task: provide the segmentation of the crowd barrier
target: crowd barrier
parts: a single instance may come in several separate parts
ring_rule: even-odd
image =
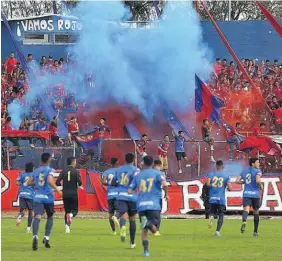
[[[163,198],[162,213],[165,214],[185,214],[195,210],[204,210],[204,206],[201,197],[202,187],[206,180],[206,176],[201,178],[177,182],[177,181],[170,182],[168,190],[169,200],[167,201]],[[108,209],[106,196],[107,192],[107,187],[102,186],[99,174],[92,172],[88,172],[84,169],[80,169],[84,189],[79,191],[79,209],[86,211],[107,211]],[[263,176],[262,181],[264,185],[264,189],[261,195],[262,199],[262,202],[260,210],[264,212],[278,213],[282,213],[282,201],[281,197],[282,193],[282,175],[275,175],[271,176]],[[2,171],[1,176],[1,193],[2,211],[17,211],[19,206],[18,189],[16,182],[20,170],[13,170],[9,171]],[[231,178],[232,184],[232,191],[226,191],[227,207],[227,211],[242,211],[242,185],[234,184],[235,177]],[[63,202],[56,194],[55,199],[55,209],[63,211]],[[56,178],[59,174],[59,171],[56,171]]]

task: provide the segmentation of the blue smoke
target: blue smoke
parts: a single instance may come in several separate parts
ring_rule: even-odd
[[[92,102],[108,103],[113,100],[120,105],[126,103],[136,106],[147,118],[151,118],[156,109],[166,103],[177,106],[181,111],[192,107],[191,99],[194,95],[194,76],[196,72],[202,79],[207,79],[212,69],[208,61],[209,51],[202,41],[202,33],[197,15],[193,8],[191,3],[185,3],[170,5],[169,3],[164,11],[166,17],[151,24],[155,27],[149,30],[139,28],[129,29],[119,23],[128,11],[120,2],[90,2],[82,1],[74,14],[82,19],[83,28],[77,44],[69,51],[73,53],[78,63],[76,72],[72,74],[71,81],[72,90],[84,98],[88,97]],[[72,84],[82,81],[81,76],[88,72],[94,73],[95,89],[83,91],[79,84]],[[71,80],[66,78],[65,83]]]

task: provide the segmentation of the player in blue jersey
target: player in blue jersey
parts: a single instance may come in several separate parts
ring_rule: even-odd
[[[225,195],[226,187],[229,191],[231,190],[231,186],[229,177],[224,171],[224,166],[223,161],[219,160],[216,163],[216,170],[208,174],[207,186],[210,187],[209,192],[210,214],[208,228],[211,229],[214,217],[218,216],[217,226],[215,235],[220,237],[220,230],[223,224],[225,209],[226,211],[226,202]]]
[[[105,171],[102,175],[102,184],[108,187],[107,192],[107,196],[109,215],[109,220],[113,235],[116,235],[116,230],[114,221],[112,219],[113,215],[114,216],[116,209],[116,198],[118,194],[117,189],[117,187],[111,185],[117,169],[118,163],[118,158],[111,158],[111,168]]]
[[[152,156],[145,156],[143,160],[144,160],[144,168],[134,179],[130,185],[128,191],[129,194],[133,194],[136,189],[140,190],[139,191],[137,201],[137,208],[141,224],[142,233],[141,234],[142,243],[144,248],[144,257],[150,256],[148,246],[149,246],[148,237],[148,230],[150,230],[154,235],[157,231],[157,226],[159,223],[161,206],[160,205],[160,201],[162,198],[162,186],[165,193],[165,198],[167,198],[167,184],[166,179],[164,173],[156,169],[152,168],[153,160]]]
[[[55,184],[53,177],[54,173],[54,169],[49,166],[51,161],[51,157],[49,153],[43,153],[41,156],[41,166],[34,170],[33,177],[29,182],[30,184],[34,184],[35,188],[34,205],[34,211],[33,232],[33,236],[32,249],[37,251],[38,247],[38,233],[41,216],[42,216],[45,209],[47,216],[47,220],[45,228],[45,235],[43,241],[43,245],[44,243],[46,248],[50,248],[49,239],[53,224],[54,204],[54,189],[58,192],[60,196],[62,196],[62,192]]]
[[[19,226],[21,222],[21,218],[24,216],[24,212],[27,208],[28,212],[28,218],[27,233],[30,233],[31,226],[33,218],[33,208],[34,190],[34,186],[28,184],[29,181],[32,177],[34,169],[34,166],[32,162],[30,162],[25,165],[25,172],[20,173],[17,179],[16,183],[19,187],[19,202],[20,210],[16,220],[16,225]]]
[[[140,171],[138,168],[133,165],[135,157],[133,153],[127,153],[125,156],[125,160],[126,164],[120,167],[116,170],[114,179],[112,180],[114,185],[116,183],[118,194],[116,198],[116,216],[113,217],[115,224],[120,226],[120,231],[121,241],[125,243],[126,235],[126,219],[127,213],[129,218],[130,242],[130,248],[135,248],[135,244],[136,224],[135,217],[137,213],[136,205],[136,201],[137,197],[135,193],[131,194],[128,194],[128,188],[133,179]],[[119,220],[119,224],[118,222],[117,218]]]
[[[260,169],[259,158],[251,158],[249,162],[250,167],[242,171],[241,175],[237,178],[236,183],[240,184],[244,184],[243,199],[243,211],[242,218],[241,233],[244,233],[246,228],[246,223],[247,217],[249,213],[249,207],[252,206],[254,215],[254,231],[253,235],[258,237],[259,215],[259,209],[261,204],[260,199],[260,191],[263,190],[263,185],[261,182],[261,177],[262,173]]]

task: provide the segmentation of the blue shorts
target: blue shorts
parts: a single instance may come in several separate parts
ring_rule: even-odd
[[[112,214],[115,212],[116,208],[116,199],[114,198],[110,199],[107,200],[108,206],[108,212]]]
[[[23,198],[19,198],[19,205],[20,209],[25,210],[23,209],[33,210],[33,200],[31,199]]]
[[[260,198],[255,198],[243,197],[243,205],[244,207],[248,206],[252,206],[253,210],[259,210],[259,209],[261,205],[261,203]]]
[[[149,222],[150,222],[154,225],[158,225],[160,222],[159,223],[161,216],[160,211],[154,210],[147,210],[145,211],[141,211],[138,213],[140,221],[141,222],[142,215],[143,216],[145,216]]]
[[[43,215],[44,211],[46,211],[47,217],[52,217],[55,212],[54,207],[54,203],[40,203],[34,202],[34,213],[35,217],[37,215]]]
[[[210,213],[212,216],[216,216],[222,214],[226,212],[226,206],[224,205],[212,203],[210,203]]]
[[[132,201],[118,200],[114,201],[116,202],[115,206],[119,217],[121,217],[123,214],[128,213],[128,216],[134,216],[138,213],[137,212],[136,202]]]

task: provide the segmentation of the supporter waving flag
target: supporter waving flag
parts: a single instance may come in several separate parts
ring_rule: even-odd
[[[209,118],[210,119],[218,125],[219,125],[220,121],[220,108],[224,105],[224,101],[221,99],[215,96],[206,85],[200,79],[196,74],[195,76],[195,82],[196,86],[195,93],[195,108],[196,112],[201,112],[205,114],[205,118]]]

